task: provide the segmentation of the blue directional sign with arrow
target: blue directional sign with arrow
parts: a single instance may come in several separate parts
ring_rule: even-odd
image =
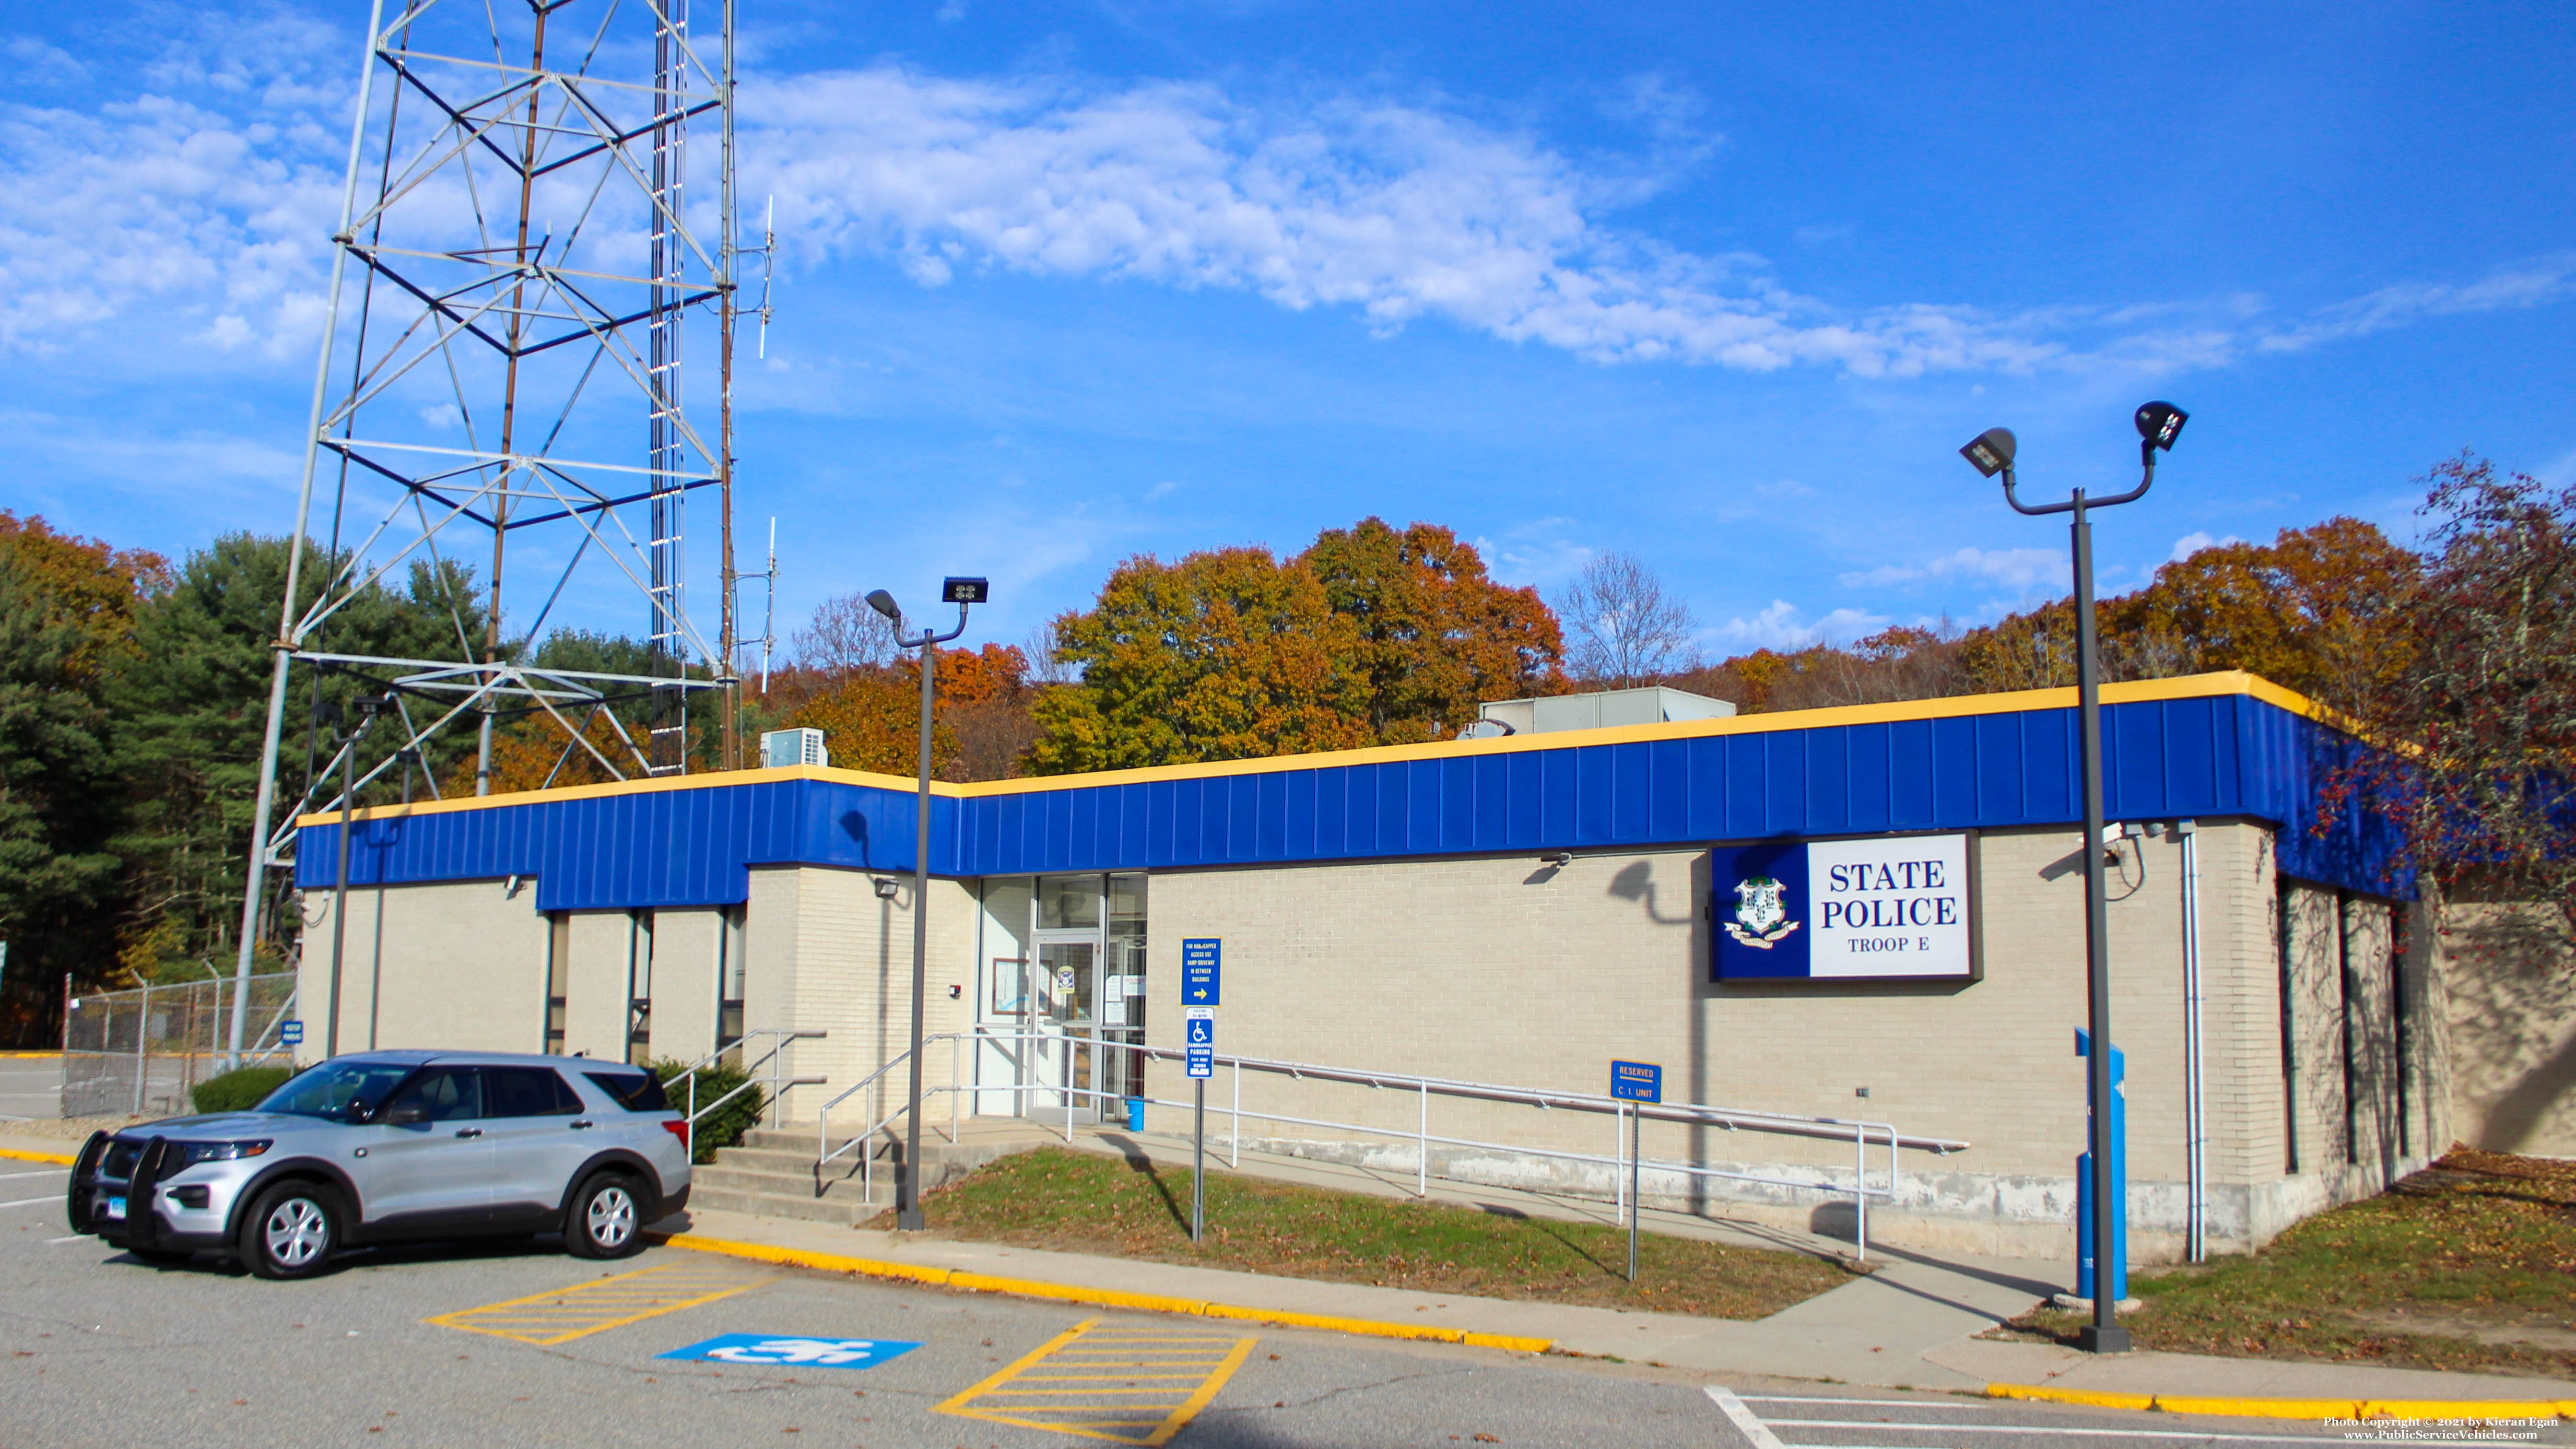
[[[1181,1002],[1189,1006],[1215,1006],[1221,1004],[1221,938],[1191,938],[1182,940]]]

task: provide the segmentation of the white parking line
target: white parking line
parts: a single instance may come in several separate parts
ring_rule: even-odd
[[[77,1234],[45,1240],[45,1245],[51,1246],[88,1240],[91,1236],[87,1234]]]
[[[64,1174],[68,1172],[68,1168],[58,1167],[44,1170],[9,1173],[0,1173],[0,1180],[4,1180]]]
[[[1968,1423],[1912,1424],[1894,1422],[1790,1419],[1776,1421],[1779,1427],[1850,1429],[1948,1434],[1978,1433],[2033,1434],[2067,1437],[2145,1438],[2197,1443],[2217,1442],[2315,1443],[2318,1436],[2267,1436],[2187,1430],[2108,1429]],[[1857,1449],[1857,1446],[1830,1446],[1830,1449]],[[1802,1449],[1784,1445],[1782,1449]]]
[[[22,1200],[0,1204],[0,1209],[42,1204],[60,1205],[64,1199],[58,1194],[39,1198]]]
[[[2069,1438],[2143,1438],[2185,1443],[2317,1443],[2318,1436],[2276,1436],[2179,1429],[2098,1429],[2073,1427],[1949,1422],[1933,1423],[1787,1418],[1766,1421],[1754,1413],[1748,1403],[1807,1404],[1953,1410],[1993,1407],[1985,1402],[1946,1403],[1923,1400],[1875,1400],[1811,1396],[1740,1396],[1713,1384],[1704,1391],[1756,1449],[1923,1449],[1922,1445],[1906,1446],[1796,1443],[1780,1439],[1774,1429],[1864,1429],[1902,1433],[1953,1435],[1980,1433],[2048,1435]]]
[[[1720,1386],[1708,1385],[1704,1391],[1756,1449],[1788,1449],[1783,1443],[1745,1404],[1737,1395]]]

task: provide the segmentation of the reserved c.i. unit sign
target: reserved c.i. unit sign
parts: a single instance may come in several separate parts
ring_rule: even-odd
[[[1973,979],[1979,970],[1973,930],[1973,843],[1966,833],[1813,841],[1776,841],[1712,852],[1713,978],[1718,980],[1899,978],[1914,979]]]

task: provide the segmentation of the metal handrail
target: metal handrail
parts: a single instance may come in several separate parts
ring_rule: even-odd
[[[827,1030],[766,1028],[746,1032],[742,1038],[717,1049],[686,1068],[671,1081],[687,1080],[688,1121],[693,1130],[700,1118],[716,1110],[758,1081],[753,1075],[763,1063],[771,1066],[769,1103],[776,1109],[784,1089],[795,1085],[826,1085],[828,1078],[785,1078],[781,1053],[797,1040],[829,1038]],[[767,1052],[742,1067],[750,1080],[702,1108],[696,1104],[697,1075],[729,1053],[741,1054],[745,1045],[755,1037],[774,1038]]]
[[[1944,1155],[1971,1147],[1969,1141],[1902,1134],[1891,1123],[1719,1107],[1695,1103],[1642,1104],[1590,1093],[1548,1091],[1488,1083],[1247,1057],[1227,1057],[1235,1090],[1230,1158],[1238,1166],[1243,1118],[1359,1132],[1374,1136],[1413,1138],[1417,1146],[1417,1195],[1427,1195],[1428,1146],[1434,1144],[1612,1166],[1617,1206],[1625,1210],[1628,1155],[1623,1146],[1611,1156],[1447,1136],[1428,1131],[1431,1094],[1612,1114],[1621,1130],[1633,1118],[1852,1141],[1856,1154],[1851,1183],[1727,1171],[1692,1163],[1639,1159],[1667,1172],[1850,1196],[1854,1202],[1856,1252],[1865,1259],[1868,1198],[1893,1198],[1900,1191],[1898,1153],[1906,1148]],[[1420,1097],[1414,1133],[1365,1124],[1245,1110],[1241,1105],[1242,1071],[1247,1068],[1358,1085],[1411,1089]],[[910,1057],[908,1049],[835,1097],[818,1116],[817,1192],[822,1191],[821,1169],[903,1116],[911,1104],[900,1106],[836,1148],[828,1147],[828,1110],[877,1082]],[[953,1117],[957,1094],[968,1092],[1059,1092],[1066,1106],[1065,1138],[1071,1141],[1075,1098],[1106,1100],[1118,1094],[1071,1083],[1069,1052],[1061,1083],[970,1084],[960,1081],[925,1089],[922,1097],[950,1093]],[[958,1043],[1071,1042],[1074,1034],[979,1029],[937,1034],[923,1042],[950,1041],[953,1062]],[[1137,1042],[1104,1041],[1095,1030],[1089,1042],[1095,1049],[1136,1051],[1146,1060],[1182,1061],[1182,1053]],[[1886,1186],[1871,1183],[1870,1151],[1882,1145],[1886,1151]],[[863,1201],[873,1203],[872,1158],[861,1152]],[[1151,1105],[1179,1107],[1187,1102],[1143,1097]]]

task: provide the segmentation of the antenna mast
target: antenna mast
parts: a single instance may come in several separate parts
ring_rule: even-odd
[[[290,865],[297,817],[363,793],[399,764],[422,762],[434,797],[442,758],[458,768],[470,748],[478,794],[493,788],[496,728],[551,733],[557,769],[581,758],[615,780],[686,771],[692,755],[689,700],[708,689],[733,697],[731,358],[736,294],[733,2],[716,0],[716,34],[693,30],[688,0],[495,0],[487,6],[373,0],[367,35],[272,675],[236,966],[248,978],[274,868]],[[388,724],[346,768],[314,768],[325,733],[309,720],[304,780],[281,792],[279,761],[298,681],[319,701],[326,675],[390,700]],[[397,658],[334,649],[333,625],[347,607],[391,587],[446,607],[452,644]],[[641,672],[541,665],[534,652],[558,606],[591,625],[622,598],[647,627]],[[685,500],[715,486],[725,526],[719,640],[708,642],[688,613]],[[688,206],[691,127],[716,130],[718,215]],[[685,323],[691,313],[715,313],[715,389],[691,391]],[[739,763],[731,708],[723,708],[719,763]],[[236,994],[230,1048],[241,1052],[247,993]],[[473,561],[489,557],[489,575],[473,588]]]

